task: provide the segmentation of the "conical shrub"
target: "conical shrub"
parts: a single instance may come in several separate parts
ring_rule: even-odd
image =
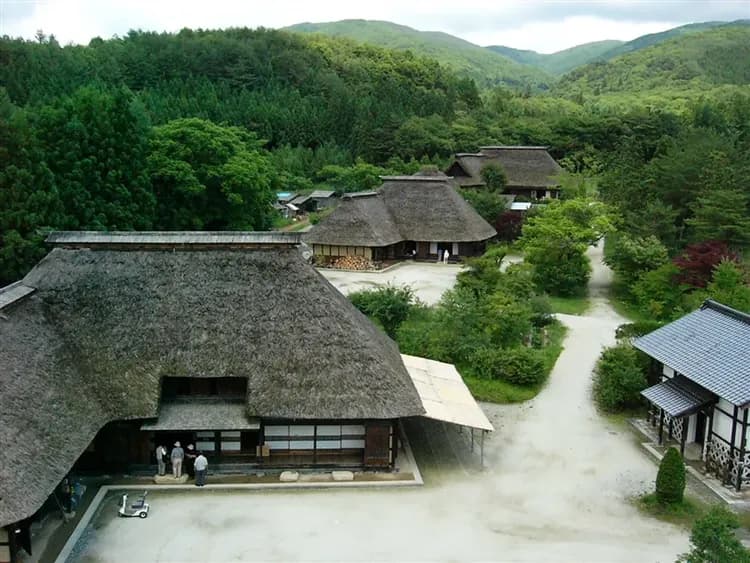
[[[681,502],[683,499],[686,481],[685,472],[685,466],[682,458],[680,454],[674,447],[668,449],[660,464],[656,480],[656,496],[660,503],[665,504],[672,504]]]

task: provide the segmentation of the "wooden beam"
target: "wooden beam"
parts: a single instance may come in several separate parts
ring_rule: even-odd
[[[726,474],[724,481],[725,484],[730,482],[731,466],[734,461],[734,453],[736,438],[736,433],[738,418],[738,406],[734,404],[733,415],[733,420],[731,436],[730,445],[730,451],[727,469]]]
[[[681,437],[680,452],[682,457],[684,458],[684,454],[687,434],[689,425],[689,416],[682,416],[682,428]]]
[[[704,446],[702,454],[702,457],[705,462],[706,458],[706,454],[709,446],[712,440],[713,434],[713,408],[710,408],[708,415],[709,420],[708,423],[708,431],[704,439]]]

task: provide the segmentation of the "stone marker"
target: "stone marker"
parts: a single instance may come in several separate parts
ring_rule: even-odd
[[[280,476],[280,482],[294,482],[298,481],[299,477],[299,473],[295,471],[283,471]]]
[[[354,476],[353,472],[349,471],[332,471],[332,477],[334,481],[354,481]]]

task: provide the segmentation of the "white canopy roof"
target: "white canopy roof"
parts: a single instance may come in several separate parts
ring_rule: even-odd
[[[494,428],[480,407],[474,399],[454,365],[403,354],[401,356],[417,390],[426,412],[425,417],[483,430],[494,431]]]

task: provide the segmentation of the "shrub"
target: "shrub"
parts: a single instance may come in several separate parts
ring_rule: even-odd
[[[417,304],[417,300],[412,289],[408,286],[398,287],[389,285],[377,289],[360,291],[350,294],[349,298],[356,308],[377,322],[390,337],[395,338],[396,332],[398,328],[408,316],[411,311]]]
[[[721,562],[746,563],[750,562],[750,553],[743,546],[733,531],[739,526],[738,518],[732,513],[722,507],[717,507],[712,508],[707,514],[695,522],[690,537],[692,547],[690,552],[681,556],[679,561],[687,563],[710,563]]]
[[[493,379],[501,379],[510,383],[523,386],[529,386],[541,383],[545,377],[544,365],[540,353],[533,349],[522,347],[506,349],[492,349],[486,348],[478,350],[473,359],[474,369],[478,375]]]
[[[675,448],[671,447],[667,451],[660,464],[656,480],[656,495],[658,500],[663,504],[674,504],[682,502],[684,494],[685,484],[685,468],[684,463],[680,454]]]
[[[639,393],[647,386],[647,379],[635,349],[630,344],[621,344],[604,350],[599,359],[594,373],[593,394],[595,401],[600,408],[607,412],[615,412],[640,405],[641,401]]]
[[[663,326],[663,323],[656,321],[638,321],[640,322],[627,323],[619,326],[616,330],[616,338],[621,339],[634,338],[642,336],[651,332]]]

